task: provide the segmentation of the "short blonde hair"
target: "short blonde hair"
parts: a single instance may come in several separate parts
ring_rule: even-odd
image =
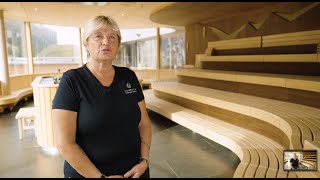
[[[89,20],[84,27],[83,36],[83,45],[86,46],[87,41],[90,35],[95,31],[100,28],[104,26],[108,26],[112,28],[115,32],[116,31],[118,38],[118,46],[120,46],[121,40],[121,36],[120,29],[118,25],[115,21],[114,19],[109,16],[105,16],[101,15],[102,16],[97,16]]]

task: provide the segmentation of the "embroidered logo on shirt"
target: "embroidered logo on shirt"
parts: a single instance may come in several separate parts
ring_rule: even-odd
[[[135,88],[131,88],[131,84],[127,83],[126,85],[127,89],[123,91],[125,91],[125,95],[126,94],[136,93],[137,92]]]

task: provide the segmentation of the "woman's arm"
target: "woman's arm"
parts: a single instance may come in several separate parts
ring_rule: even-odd
[[[141,141],[141,157],[146,159],[149,160],[149,155],[151,143],[152,136],[151,129],[151,123],[148,115],[147,112],[145,101],[144,100],[138,103],[141,111],[141,120],[139,125],[139,129]]]
[[[98,178],[103,174],[97,169],[84,152],[78,144],[77,145],[75,140],[76,134],[76,126],[77,112],[59,109],[53,109],[52,112],[53,119],[54,137],[56,146],[63,157],[78,173],[85,177],[89,177]]]
[[[141,155],[140,153],[141,158],[143,158],[149,160],[149,155],[151,143],[152,135],[151,128],[151,124],[147,111],[146,107],[145,100],[138,102],[141,112],[141,120],[139,124],[139,130],[141,141]],[[148,167],[148,164],[144,161],[142,161],[142,162],[133,167],[130,171],[125,174],[124,177],[130,177],[137,178],[141,176]]]

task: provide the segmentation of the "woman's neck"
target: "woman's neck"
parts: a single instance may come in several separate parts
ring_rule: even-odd
[[[96,75],[99,77],[104,77],[109,76],[113,73],[114,69],[111,63],[103,63],[92,61],[87,63],[87,67]]]

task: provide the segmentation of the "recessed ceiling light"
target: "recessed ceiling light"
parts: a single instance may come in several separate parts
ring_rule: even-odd
[[[62,2],[65,3],[71,3],[75,4],[88,5],[100,6],[104,6],[108,4],[110,2]]]
[[[34,10],[37,11],[39,9],[35,8]]]
[[[107,2],[80,2],[80,4],[91,5],[102,6],[104,6],[109,3]]]
[[[121,16],[125,16],[125,13],[121,13]]]

